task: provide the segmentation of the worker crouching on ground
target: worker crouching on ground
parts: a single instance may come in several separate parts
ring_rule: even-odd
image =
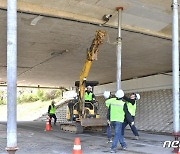
[[[140,95],[135,93],[132,93],[129,99],[127,96],[124,96],[123,98],[126,102],[128,109],[128,110],[132,117],[133,121],[135,120],[136,108],[136,104],[137,100],[141,99],[140,98]],[[127,125],[129,124],[130,127],[132,131],[135,136],[136,141],[137,140],[139,139],[139,135],[137,130],[135,126],[136,125],[132,125],[127,121],[126,117],[125,120],[122,126],[122,134],[124,137],[124,131]]]
[[[51,105],[49,105],[48,111],[48,115],[50,118],[49,122],[52,127],[51,122],[52,118],[54,118],[54,125],[56,125],[57,118],[55,114],[56,110],[56,108],[54,104],[56,103],[53,101],[52,101]]]
[[[112,102],[117,99],[114,97],[113,99],[111,92],[109,91],[105,91],[104,94],[104,98],[107,100],[105,101],[107,108],[108,106],[107,115],[107,134],[108,142],[106,143],[112,143],[112,131],[111,130],[112,128],[110,120],[110,100]]]
[[[122,135],[122,123],[124,122],[125,116],[129,123],[131,123],[133,126],[133,120],[129,112],[128,113],[127,105],[126,103],[122,101],[123,95],[124,97],[124,92],[121,90],[119,90],[115,93],[116,99],[113,100],[113,101],[109,99],[109,100],[106,101],[107,106],[109,103],[110,111],[110,118],[111,124],[114,128],[115,129],[114,133],[114,137],[111,148],[111,153],[116,153],[116,150],[118,141],[119,141],[122,147],[122,149],[126,149],[127,147],[127,146]]]

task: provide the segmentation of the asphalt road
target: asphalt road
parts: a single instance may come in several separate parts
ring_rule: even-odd
[[[76,134],[61,132],[58,125],[53,127],[53,130],[48,132],[44,131],[45,127],[45,122],[19,122],[18,125],[17,138],[18,136],[18,146],[19,150],[15,154],[71,154],[73,149],[74,142],[75,136],[80,138],[82,150],[83,154],[103,154],[110,153],[110,149],[111,145],[110,143],[105,143],[107,142],[106,133],[90,132],[86,132],[82,134]],[[152,134],[144,132],[139,132],[140,136],[140,140],[133,140],[133,136],[131,131],[127,130],[125,133],[125,140],[128,147],[126,151],[122,150],[120,145],[118,142],[118,148],[117,153],[128,154],[171,154],[172,149],[164,148],[162,147],[164,140],[174,140],[171,136],[166,135],[162,135]],[[7,139],[6,134],[6,123],[0,121],[0,154],[6,154],[7,152],[5,151]]]

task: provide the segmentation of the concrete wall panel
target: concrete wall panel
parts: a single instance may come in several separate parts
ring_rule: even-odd
[[[157,132],[165,132],[172,133],[173,131],[172,125],[173,121],[172,104],[172,90],[170,89],[166,89],[162,90],[156,90],[152,91],[140,92],[141,98],[138,102],[137,105],[137,109],[135,123],[138,129],[139,130]],[[99,102],[100,106],[99,114],[102,117],[106,116],[107,110],[104,103],[105,100],[104,100],[103,96],[98,96],[97,98]]]
[[[122,81],[122,89],[126,92],[139,92],[155,90],[162,89],[171,89],[172,87],[172,77],[171,75],[167,75],[159,74],[161,75],[157,75],[146,77],[140,78],[124,81]],[[114,93],[115,93],[116,89],[116,83],[111,83],[109,84],[101,85],[94,88],[94,91],[96,95],[102,95],[106,89],[107,90],[108,90]]]

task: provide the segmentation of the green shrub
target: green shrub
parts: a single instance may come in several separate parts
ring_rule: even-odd
[[[0,98],[0,105],[5,105],[7,103],[6,100],[1,100]]]
[[[43,101],[47,101],[52,99],[51,94],[50,96],[47,92],[46,94],[43,90],[38,90],[37,92],[37,96],[39,100]]]
[[[30,93],[28,97],[27,95],[27,101],[30,102],[34,102],[38,100],[39,100],[37,96],[31,93],[31,95]]]
[[[22,101],[20,97],[21,96],[17,97],[17,102],[18,104],[22,103]]]
[[[55,98],[62,97],[62,90],[56,90],[54,98],[55,96]]]
[[[39,89],[38,88],[37,95],[37,96],[39,100],[43,100],[44,95],[44,91]]]
[[[33,102],[40,100],[41,101],[46,101],[54,99],[62,96],[62,90],[54,90],[46,92],[46,91],[39,89],[34,93],[30,92],[22,92],[21,95],[20,94],[17,98],[17,102],[18,104],[22,103]]]

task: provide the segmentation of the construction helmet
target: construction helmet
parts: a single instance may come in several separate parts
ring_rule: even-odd
[[[118,98],[122,98],[124,95],[123,89],[122,91],[121,89],[119,90],[115,93],[116,98],[117,97]]]
[[[109,98],[110,96],[110,91],[104,91],[104,95],[103,93],[105,99]]]
[[[136,95],[136,100],[139,100],[140,98],[140,94],[137,94],[136,92],[135,97]]]
[[[87,89],[91,89],[93,88],[89,85],[88,87],[87,85]]]

